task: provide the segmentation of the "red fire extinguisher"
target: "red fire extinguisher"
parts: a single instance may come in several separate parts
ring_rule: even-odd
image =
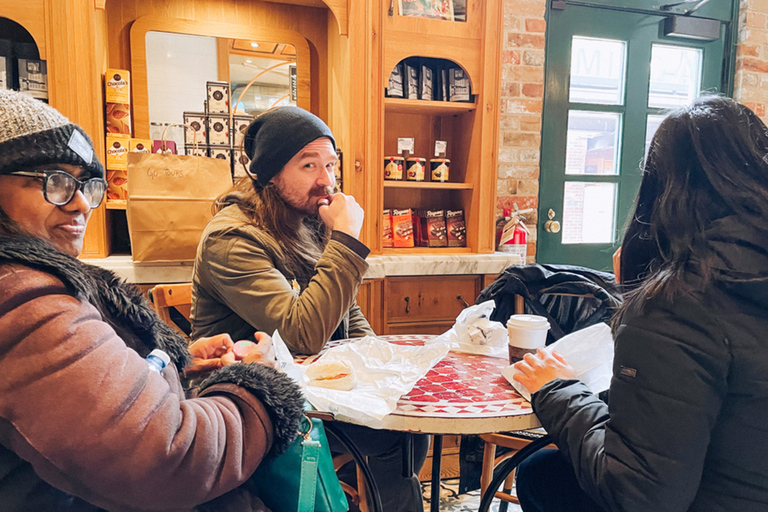
[[[529,233],[528,229],[522,221],[518,211],[514,213],[509,219],[503,228],[499,242],[499,251],[503,252],[516,254],[520,256],[520,264],[526,264],[527,248],[527,238]]]

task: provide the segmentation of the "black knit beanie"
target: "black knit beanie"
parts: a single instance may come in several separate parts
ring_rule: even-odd
[[[335,148],[336,144],[330,129],[323,121],[313,114],[301,108],[289,106],[270,110],[259,116],[248,126],[244,142],[244,148],[247,155],[251,158],[250,173],[256,177],[256,182],[263,187],[306,145],[321,137],[328,137]]]
[[[104,177],[104,169],[95,154],[91,140],[80,127],[74,124],[52,107],[26,94],[0,88],[0,174],[7,174],[14,171],[27,170],[49,164],[68,164],[84,167],[85,177]]]

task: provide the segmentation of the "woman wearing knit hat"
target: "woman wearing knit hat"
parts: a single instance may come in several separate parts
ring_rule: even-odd
[[[353,197],[334,190],[335,180],[333,170],[337,160],[335,140],[329,127],[312,113],[297,107],[281,107],[263,113],[250,124],[245,135],[244,148],[251,160],[250,175],[217,201],[218,212],[205,229],[199,246],[193,273],[192,306],[193,336],[207,336],[223,331],[236,338],[249,336],[257,330],[272,332],[276,329],[293,353],[316,354],[331,340],[376,335],[354,300],[369,264],[365,260],[370,251],[359,239],[364,213]],[[429,442],[427,436],[372,429],[342,423],[341,427],[367,457],[380,492],[383,509],[388,512],[413,512],[423,510],[423,500],[417,474],[425,460]],[[407,435],[413,442],[413,465],[409,470],[403,467],[403,442]]]
[[[265,508],[240,485],[249,479],[268,450],[281,451],[294,439],[304,403],[299,389],[288,377],[265,365],[238,363],[219,368],[234,344],[228,335],[202,339],[189,346],[156,316],[137,289],[104,270],[77,261],[89,216],[104,198],[103,169],[86,134],[54,109],[26,95],[0,89],[0,376],[0,507],[4,512],[180,510],[257,511]],[[184,368],[192,359],[217,366],[201,383],[195,399],[186,399],[177,368]],[[154,349],[162,349],[172,362],[160,374],[151,370],[144,358]],[[257,333],[259,351],[249,359],[258,362],[273,356],[270,337]]]

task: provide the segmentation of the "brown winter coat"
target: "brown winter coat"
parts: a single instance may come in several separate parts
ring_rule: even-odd
[[[163,348],[181,367],[189,358],[186,348],[157,318],[134,288],[122,283],[110,273],[83,264],[34,240],[0,238],[0,500],[3,510],[90,510],[72,496],[105,509],[121,511],[158,510],[188,510],[238,487],[248,479],[273,443],[284,447],[295,434],[302,400],[300,393],[286,377],[269,368],[242,364],[220,370],[202,383],[198,398],[187,400],[174,363],[160,375],[150,370],[144,357],[152,348]]]

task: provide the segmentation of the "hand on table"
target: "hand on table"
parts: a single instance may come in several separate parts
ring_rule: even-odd
[[[522,373],[513,375],[513,378],[525,386],[531,394],[536,392],[547,383],[557,378],[568,379],[577,378],[573,369],[556,351],[549,352],[543,349],[539,349],[535,355],[530,353],[525,355],[523,360],[516,363],[513,366]]]
[[[192,363],[184,369],[185,373],[188,377],[197,377],[211,372],[220,368],[237,362],[254,363],[274,368],[279,368],[276,358],[274,347],[270,336],[262,332],[255,333],[256,343],[244,340],[234,343],[229,334],[222,334],[206,338],[200,338],[189,346],[189,351],[192,356]]]
[[[269,335],[263,332],[257,332],[254,336],[256,343],[246,340],[241,340],[234,344],[233,348],[221,357],[222,362],[222,366],[224,366],[238,362],[253,363],[277,369],[280,369],[272,339]]]

